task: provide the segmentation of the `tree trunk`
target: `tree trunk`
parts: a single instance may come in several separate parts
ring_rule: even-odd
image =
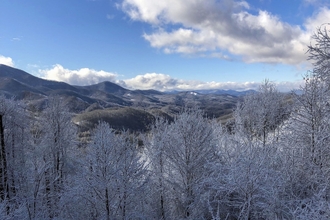
[[[0,177],[0,197],[1,201],[8,200],[9,202],[9,197],[8,190],[9,192],[8,185],[8,181],[7,159],[5,145],[4,134],[3,115],[0,115],[0,143],[1,147],[0,152]],[[10,206],[6,205],[6,211],[8,215],[9,213],[9,207]]]
[[[107,218],[105,219],[110,220],[110,206],[109,208],[110,205],[108,192],[108,188],[106,188],[105,192],[106,206]]]
[[[0,152],[0,175],[1,180],[0,183],[0,195],[1,201],[4,201],[8,195],[6,191],[7,185],[7,167],[6,154],[4,136],[4,135],[3,116],[4,115],[0,115],[0,143],[1,147]]]

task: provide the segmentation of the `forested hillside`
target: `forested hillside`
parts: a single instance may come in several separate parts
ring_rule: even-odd
[[[310,59],[314,60],[314,69],[306,75],[302,95],[291,94],[290,98],[278,92],[274,84],[266,80],[260,87],[258,92],[246,95],[234,112],[234,123],[229,126],[222,126],[218,121],[207,118],[202,110],[195,107],[181,109],[180,113],[172,120],[159,117],[154,122],[150,131],[138,134],[122,130],[114,130],[107,122],[99,121],[88,137],[78,139],[77,127],[72,121],[72,116],[62,98],[50,96],[43,111],[39,113],[28,111],[26,105],[20,101],[0,97],[0,219],[261,219],[330,219],[330,126],[329,55],[329,39],[327,29],[319,29],[314,38],[318,44],[309,47]]]

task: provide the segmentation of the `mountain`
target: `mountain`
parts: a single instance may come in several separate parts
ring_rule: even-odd
[[[1,77],[0,84],[0,89],[6,93],[18,96],[22,93],[26,92],[40,94],[44,95],[44,93],[30,86],[20,82],[13,78],[5,77]]]
[[[76,86],[76,88],[80,89],[83,91],[87,92],[92,93],[95,91],[100,91],[111,94],[116,95],[123,95],[128,92],[130,91],[114,83],[107,81],[96,84],[85,86]]]
[[[145,130],[147,125],[142,123],[140,127],[134,119],[143,120],[150,122],[150,115],[158,116],[161,115],[165,117],[172,118],[176,114],[181,111],[183,107],[198,106],[204,110],[208,117],[223,118],[231,118],[232,112],[241,96],[251,91],[243,92],[239,92],[232,90],[210,90],[188,91],[179,91],[167,93],[161,92],[154,90],[129,90],[111,82],[102,82],[97,84],[85,86],[76,86],[61,82],[42,79],[34,76],[22,70],[4,65],[0,65],[0,94],[4,95],[25,101],[31,111],[39,111],[46,107],[47,100],[49,96],[60,96],[67,105],[70,111],[76,115],[76,119],[85,119],[86,116],[90,123],[84,124],[85,127],[94,123],[97,118],[92,118],[102,115],[107,116],[108,120],[116,124],[112,125],[119,128],[122,126],[118,122],[122,121],[126,125],[131,122],[132,130],[140,129]],[[120,117],[118,112],[123,112]],[[116,121],[115,118],[122,118]]]
[[[100,85],[89,86],[84,87],[78,86],[73,86],[66,83],[42,79],[34,76],[24,71],[4,65],[0,65],[0,94],[3,94],[7,96],[13,96],[17,99],[27,100],[26,99],[27,94],[30,94],[29,105],[37,105],[37,109],[41,109],[44,108],[45,97],[52,95],[56,95],[62,97],[68,105],[71,111],[76,112],[80,112],[84,110],[94,103],[99,103],[104,106],[115,106],[128,105],[125,101],[106,92],[107,91],[113,91],[112,87],[122,91],[126,90],[115,84],[108,82],[100,83]],[[108,98],[100,97],[96,94],[105,90],[105,96]],[[106,103],[111,99],[111,104]]]
[[[79,90],[75,88],[75,87],[63,82],[60,82],[42,79],[34,76],[24,71],[15,68],[0,64],[0,77],[3,78],[9,78],[14,79],[19,82],[28,86],[32,87],[40,92],[44,92],[44,93],[48,92],[52,90],[57,90],[64,89],[79,92]]]

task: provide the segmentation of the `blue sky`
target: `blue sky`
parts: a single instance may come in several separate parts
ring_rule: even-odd
[[[317,27],[330,21],[330,4],[321,0],[254,0],[246,1],[224,0],[168,0],[164,1],[146,0],[72,0],[68,1],[56,0],[0,0],[0,63],[13,66],[40,77],[67,82],[71,84],[84,85],[96,83],[106,80],[114,82],[131,89],[184,90],[211,89],[256,89],[259,83],[266,78],[278,84],[279,90],[286,91],[299,87],[303,74],[313,67],[306,60],[306,52],[311,36]]]

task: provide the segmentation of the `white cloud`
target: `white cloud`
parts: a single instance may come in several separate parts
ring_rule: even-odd
[[[158,73],[147,73],[142,75],[138,75],[129,79],[117,80],[117,74],[103,71],[98,71],[87,68],[82,68],[78,70],[72,70],[66,69],[59,64],[55,64],[52,69],[39,70],[40,75],[45,79],[66,82],[73,85],[90,85],[105,81],[110,81],[118,84],[119,85],[132,90],[137,89],[145,90],[152,89],[160,91],[183,90],[181,91],[194,90],[201,90],[222,89],[226,90],[231,89],[241,91],[252,89],[257,90],[261,82],[217,82],[213,81],[209,82],[205,82],[196,80],[186,80],[173,78],[169,75]],[[293,89],[299,89],[299,85],[303,85],[303,80],[295,82],[280,82],[276,83],[280,91],[287,92]]]
[[[175,89],[178,84],[178,80],[172,78],[168,75],[156,73],[147,73],[143,75],[139,75],[133,78],[124,80],[126,87],[133,89],[153,89],[161,91],[171,90]]]
[[[0,64],[3,64],[9,66],[14,67],[14,63],[11,57],[7,57],[0,55]]]
[[[192,1],[178,0],[157,1],[143,0],[124,0],[121,6],[122,10],[128,14],[131,19],[148,23],[155,27],[153,33],[145,33],[143,36],[153,47],[161,49],[166,53],[195,54],[203,56],[208,56],[211,54],[221,54],[228,53],[233,57],[240,57],[246,62],[282,63],[289,64],[300,64],[306,60],[306,55],[305,53],[310,42],[310,37],[316,27],[323,24],[319,22],[330,21],[330,10],[327,8],[321,8],[313,17],[307,18],[305,23],[301,26],[291,25],[283,21],[277,16],[266,11],[260,10],[256,15],[249,12],[250,5],[246,1],[224,0],[196,0]]]
[[[196,90],[222,89],[226,90],[231,89],[241,91],[252,89],[257,90],[261,82],[208,82],[188,80],[176,79],[173,78],[168,75],[157,73],[147,73],[143,75],[139,75],[135,77],[130,79],[124,80],[126,87],[130,89],[140,89],[144,90],[149,89],[153,89],[161,91],[180,90]],[[291,91],[293,89],[299,89],[299,86],[303,84],[303,81],[298,81],[296,82],[280,82],[276,83],[279,90],[285,92]]]
[[[323,7],[321,7],[318,12],[311,17],[307,19],[306,18],[305,26],[307,30],[307,33],[314,33],[316,28],[319,27],[324,24],[327,23],[329,24],[330,20],[330,9]]]
[[[87,68],[83,68],[76,70],[65,69],[64,67],[58,64],[55,64],[52,69],[40,70],[39,71],[41,75],[43,75],[44,80],[45,79],[66,82],[73,85],[89,85],[94,84],[105,81],[109,81],[114,82],[117,76],[117,74],[104,71],[103,70],[99,71]]]

